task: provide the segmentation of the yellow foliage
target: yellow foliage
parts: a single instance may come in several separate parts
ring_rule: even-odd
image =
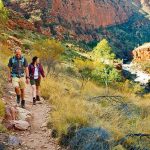
[[[0,9],[1,11],[4,6],[2,0],[0,0]]]
[[[79,58],[78,58],[74,60],[74,63],[76,67],[80,70],[85,69],[83,68],[88,68],[92,70],[93,68],[94,70],[94,66],[95,66],[93,62],[94,61],[87,60],[83,60]]]
[[[62,52],[63,54],[64,48],[59,41],[58,41],[51,39],[52,40],[46,39],[48,40],[43,40],[36,43],[33,48],[34,48],[34,50],[33,54],[42,58],[43,59],[47,60],[51,58],[51,59],[55,60],[59,58],[59,57]]]
[[[7,45],[5,44],[0,43],[0,63],[6,66],[8,62],[9,58],[9,57],[13,55],[13,52],[10,50],[9,49]]]
[[[0,101],[0,118],[4,116],[5,112],[5,106],[3,102],[2,101],[1,99]]]

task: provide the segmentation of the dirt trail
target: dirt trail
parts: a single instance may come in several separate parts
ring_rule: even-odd
[[[29,84],[26,89],[26,99],[25,97],[26,103],[26,109],[30,111],[32,113],[33,117],[31,128],[29,131],[20,132],[16,132],[18,138],[19,137],[21,139],[22,143],[22,148],[18,150],[57,150],[61,149],[56,142],[50,135],[51,135],[50,133],[51,131],[45,127],[46,121],[47,123],[49,113],[51,109],[50,105],[46,103],[43,99],[34,106],[32,104],[32,99],[31,88]],[[11,105],[15,105],[15,94],[10,94],[14,91],[11,86],[10,84],[9,87],[9,91],[11,98]]]

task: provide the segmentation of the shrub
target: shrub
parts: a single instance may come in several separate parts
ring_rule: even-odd
[[[5,106],[3,102],[2,101],[1,99],[0,101],[0,118],[4,116],[5,112]]]
[[[5,133],[7,130],[1,123],[0,126],[0,133]]]
[[[51,40],[47,39],[48,40],[41,40],[37,42],[33,45],[34,51],[33,50],[33,55],[39,56],[45,65],[46,65],[47,69],[47,73],[50,73],[51,68],[52,69],[54,70],[55,64],[59,61],[60,55],[64,52],[64,48],[60,42],[52,39]]]

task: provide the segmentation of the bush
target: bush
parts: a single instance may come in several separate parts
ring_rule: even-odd
[[[33,55],[35,55],[41,58],[42,62],[46,65],[47,69],[47,73],[50,73],[50,70],[53,69],[54,71],[55,67],[55,64],[59,61],[60,57],[60,55],[64,52],[64,48],[61,43],[61,42],[51,39],[52,40],[48,39],[46,40],[41,40],[37,42],[33,45],[34,50]]]
[[[110,150],[111,148],[109,141],[110,139],[110,134],[105,130],[101,128],[84,128],[77,131],[77,132],[73,139],[71,140],[70,145],[71,150]]]
[[[0,126],[0,133],[5,133],[7,130],[1,123]]]
[[[0,101],[0,118],[4,116],[5,114],[5,106],[3,102],[2,101],[1,99]]]

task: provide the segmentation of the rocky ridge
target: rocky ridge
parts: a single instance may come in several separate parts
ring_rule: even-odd
[[[145,44],[139,47],[134,50],[133,50],[132,54],[133,52],[133,58],[135,62],[150,61],[150,43],[145,43]]]

